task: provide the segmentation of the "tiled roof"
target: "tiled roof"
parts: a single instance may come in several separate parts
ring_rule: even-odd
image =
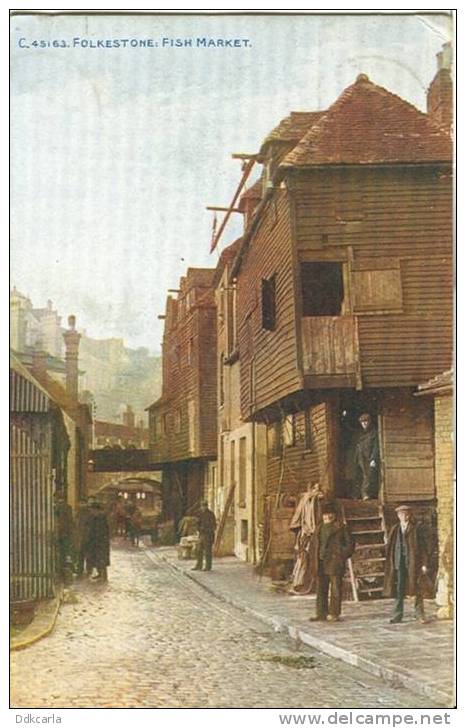
[[[450,137],[425,114],[406,101],[370,81],[366,75],[360,74],[353,85],[349,86],[285,158],[280,167],[296,167],[331,164],[349,164],[404,163],[450,161],[452,157],[452,147]]]
[[[186,275],[186,282],[188,290],[193,286],[208,287],[212,285],[213,278],[215,273],[215,268],[188,268]]]
[[[245,190],[245,192],[241,195],[240,200],[240,207],[243,200],[254,198],[262,198],[262,180],[260,177],[255,183]]]
[[[266,138],[261,146],[260,152],[262,155],[269,143],[276,142],[297,142],[301,140],[304,135],[323,115],[325,111],[316,111],[312,112],[292,112],[279,123]]]

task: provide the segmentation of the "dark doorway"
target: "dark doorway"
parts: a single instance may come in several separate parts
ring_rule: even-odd
[[[338,463],[337,486],[338,496],[342,498],[359,499],[368,498],[373,499],[378,497],[380,488],[380,457],[377,432],[379,407],[377,394],[349,391],[341,392],[339,413]],[[360,419],[364,414],[369,416],[369,424],[364,428]]]
[[[302,262],[301,267],[301,277],[303,312],[303,316],[339,316],[341,313],[344,295],[342,264],[333,262]]]

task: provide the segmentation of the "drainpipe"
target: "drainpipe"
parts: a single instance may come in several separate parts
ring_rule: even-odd
[[[251,519],[252,541],[252,561],[255,566],[257,562],[256,529],[256,486],[255,482],[256,472],[256,424],[254,421],[252,424],[252,469],[251,476],[251,496],[252,504]]]

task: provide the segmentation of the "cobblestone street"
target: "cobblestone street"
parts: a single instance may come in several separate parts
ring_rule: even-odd
[[[114,544],[109,584],[103,586],[83,580],[73,587],[76,601],[62,605],[55,629],[50,636],[22,651],[12,653],[12,706],[21,708],[104,707],[186,708],[190,707],[389,708],[436,707],[433,702],[403,689],[392,688],[378,678],[298,644],[240,611],[218,600],[167,563],[156,559],[156,550],[151,550],[152,560],[144,548],[134,549],[123,544]],[[215,570],[208,577],[215,579]]]

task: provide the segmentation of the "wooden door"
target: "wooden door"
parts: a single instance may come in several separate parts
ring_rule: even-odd
[[[391,503],[431,500],[435,498],[434,463],[434,448],[433,413],[432,402],[425,398],[418,398],[409,392],[405,394],[389,395],[383,400],[379,417],[379,433],[380,437],[382,482],[381,495],[384,502]]]

